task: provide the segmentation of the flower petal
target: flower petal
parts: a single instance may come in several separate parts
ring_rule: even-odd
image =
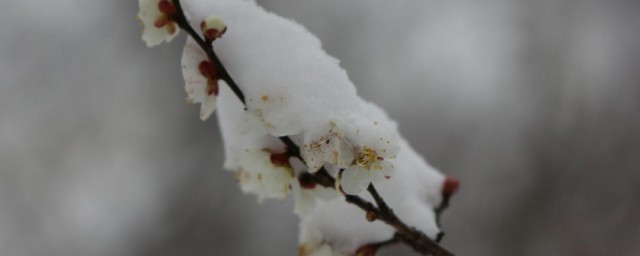
[[[336,165],[340,168],[346,168],[350,166],[353,161],[355,157],[353,146],[343,139],[338,140],[338,151],[339,153],[336,160]]]
[[[369,179],[368,171],[362,167],[354,165],[344,170],[341,174],[339,178],[339,183],[341,188],[344,193],[348,194],[355,195],[359,194],[370,182],[370,177]]]
[[[144,27],[143,28],[142,38],[145,42],[148,47],[152,47],[158,45],[164,41],[169,42],[176,37],[179,31],[180,30],[174,28],[172,32],[168,27],[170,25],[166,25],[159,28],[155,26],[156,21],[163,16],[158,7],[159,0],[139,0],[139,7],[138,18],[142,23]]]
[[[185,81],[185,89],[188,96],[187,100],[191,103],[201,103],[207,95],[206,89],[207,83],[207,78],[202,75],[199,67],[202,62],[208,60],[206,54],[192,38],[188,38],[186,43],[183,49],[183,53],[181,61],[183,77]]]
[[[301,188],[299,181],[296,179],[291,181],[292,192],[294,196],[294,213],[300,216],[306,215],[310,213],[315,205],[315,198],[311,191],[313,191]]]
[[[210,93],[208,89],[208,79],[202,73],[200,68],[202,63],[208,61],[208,58],[206,54],[193,39],[189,38],[186,43],[183,49],[183,53],[181,61],[183,77],[185,81],[185,90],[187,94],[187,102],[194,104],[197,103],[201,103],[200,119],[204,121],[208,119],[216,108],[216,93]]]
[[[290,186],[293,181],[298,181],[293,176],[293,171],[288,167],[273,165],[270,158],[271,153],[266,150],[256,149],[247,149],[240,162],[240,170],[236,176],[242,191],[246,193],[256,194],[260,203],[265,198],[285,199],[291,189]]]
[[[393,176],[395,172],[395,168],[394,167],[390,162],[386,161],[377,161],[372,164],[370,169],[369,172],[371,182],[375,185],[376,185],[381,182],[383,182],[389,179]]]
[[[216,107],[216,96],[214,95],[210,95],[206,97],[205,98],[205,99],[201,104],[200,118],[202,121],[206,121],[211,115],[215,109]]]

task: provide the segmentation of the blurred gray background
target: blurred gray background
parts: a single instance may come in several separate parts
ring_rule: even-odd
[[[640,0],[541,0],[367,1],[259,0],[266,9],[300,22],[321,39],[327,52],[339,59],[363,97],[384,107],[399,124],[402,133],[429,162],[446,174],[458,177],[463,185],[444,218],[445,246],[460,255],[640,255],[640,12]],[[137,1],[25,0],[3,2],[0,29],[0,255],[168,255],[296,255],[297,219],[291,211],[291,202],[270,201],[258,206],[254,197],[241,194],[229,172],[223,171],[220,136],[215,119],[203,123],[198,120],[198,108],[185,104],[179,62],[184,35],[171,44],[147,50],[140,38],[141,29],[136,19]]]

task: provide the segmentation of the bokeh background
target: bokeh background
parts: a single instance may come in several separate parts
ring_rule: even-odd
[[[266,9],[301,23],[322,40],[325,49],[340,60],[363,97],[384,107],[399,124],[401,132],[428,161],[444,173],[461,179],[462,187],[444,218],[445,246],[460,255],[640,255],[640,35],[640,0],[543,0],[367,1],[261,0]],[[171,44],[148,49],[140,39],[141,28],[136,20],[137,1],[25,0],[3,2],[0,23],[0,255],[66,255],[296,255],[297,221],[291,210],[291,202],[268,201],[260,205],[237,189],[230,173],[222,170],[222,147],[216,120],[199,122],[197,107],[185,105],[179,63],[184,34]],[[395,254],[411,252],[401,248]]]

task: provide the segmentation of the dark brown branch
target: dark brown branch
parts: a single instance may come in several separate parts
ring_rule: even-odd
[[[439,206],[434,209],[436,216],[436,223],[438,227],[442,230],[441,221],[441,216],[444,211],[448,208],[451,197],[456,193],[459,188],[460,184],[459,180],[453,177],[446,177],[443,183],[442,192],[441,190],[442,196],[442,200]],[[436,238],[436,242],[440,242],[444,236],[444,232],[440,231]]]
[[[401,239],[413,247],[413,249],[426,255],[443,256],[454,255],[443,248],[423,233],[413,228],[408,226],[404,223],[394,214],[392,210],[378,193],[373,185],[371,183],[367,189],[370,193],[378,205],[379,211],[377,218],[396,229],[398,234]]]
[[[283,137],[278,137],[280,141],[284,144],[285,144],[287,152],[290,156],[293,156],[301,160],[302,161],[304,161],[301,156],[299,147],[287,136],[281,136]]]
[[[423,233],[415,229],[409,227],[396,217],[392,210],[377,192],[374,186],[370,184],[367,189],[374,199],[378,207],[356,195],[345,195],[345,200],[350,203],[355,205],[364,210],[368,214],[372,215],[371,219],[378,219],[394,227],[397,231],[393,238],[388,241],[395,243],[400,240],[408,244],[417,251],[426,255],[443,256],[448,256],[453,255],[445,249],[441,247]],[[244,95],[229,73],[214,52],[211,42],[203,40],[200,36],[191,26],[185,15],[181,5],[180,0],[171,0],[176,8],[176,12],[172,17],[179,27],[186,31],[205,52],[218,70],[220,75],[220,79],[224,80],[238,98],[247,109]],[[314,174],[308,173],[301,174],[307,180],[326,187],[334,187],[335,183],[335,179],[323,168]],[[287,153],[292,156],[304,161],[301,156],[299,147],[287,136],[279,137],[279,139],[287,148]]]
[[[345,199],[347,202],[357,206],[367,213],[374,215],[374,219],[378,219],[395,228],[400,239],[409,245],[415,250],[426,255],[443,256],[453,255],[423,233],[415,229],[408,226],[397,217],[383,199],[378,193],[374,186],[371,183],[367,189],[374,199],[378,207],[358,196],[345,194]],[[308,173],[301,174],[308,180],[326,187],[333,187],[335,183],[335,179],[328,174],[326,170],[323,168],[314,174]]]
[[[448,208],[450,199],[452,197],[448,196],[443,196],[443,199],[440,205],[436,208],[434,210],[436,218],[436,223],[438,227],[442,230],[441,220],[441,216],[444,211]],[[437,236],[435,240],[438,243],[440,243],[444,237],[445,233],[442,231],[440,231]]]

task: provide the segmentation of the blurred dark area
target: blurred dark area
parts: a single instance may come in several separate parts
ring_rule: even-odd
[[[556,0],[366,1],[258,0],[266,9],[299,22],[319,37],[328,53],[338,58],[363,97],[382,106],[399,124],[401,132],[426,159],[445,174],[459,178],[463,185],[444,216],[445,246],[459,255],[640,255],[640,44],[640,0]],[[185,33],[173,42],[149,49],[141,42],[137,1],[6,1],[0,19],[0,255],[296,255],[297,217],[293,214],[291,202],[269,201],[257,205],[254,197],[241,194],[231,173],[222,169],[222,145],[216,121],[199,122],[198,108],[186,104],[179,61]],[[410,253],[406,248],[391,248],[382,254]]]

